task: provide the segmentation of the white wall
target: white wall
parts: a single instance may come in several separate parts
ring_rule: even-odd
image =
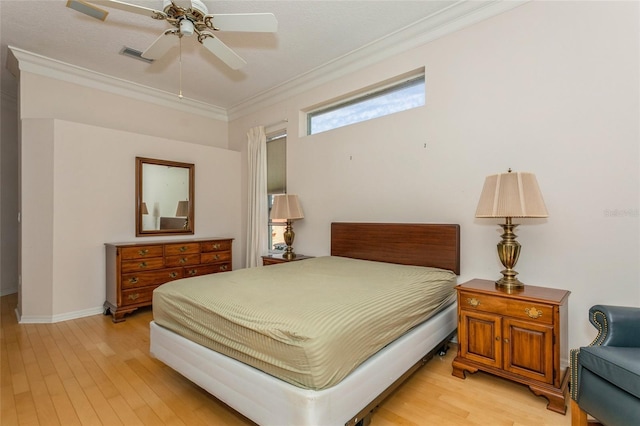
[[[570,347],[589,343],[596,332],[587,321],[587,309],[597,303],[640,306],[640,220],[639,41],[638,2],[533,2],[341,78],[230,123],[230,147],[242,152],[245,169],[247,128],[288,118],[287,171],[289,193],[299,194],[306,218],[295,223],[297,253],[322,256],[330,251],[330,221],[449,222],[462,224],[462,282],[475,277],[497,279],[502,269],[494,249],[500,235],[499,220],[473,218],[485,175],[513,170],[535,172],[550,214],[548,219],[522,219],[517,232],[523,250],[516,269],[524,283],[570,290]],[[423,66],[426,70],[427,98],[425,107],[307,137],[300,135],[303,122],[299,111],[323,101]],[[243,210],[246,197],[246,183],[243,179]]]
[[[53,322],[101,312],[105,297],[105,258],[104,243],[220,236],[238,239],[240,231],[240,154],[226,149],[227,123],[222,121],[201,122],[208,134],[195,142],[191,138],[201,130],[186,132],[183,140],[157,136],[164,128],[170,135],[182,135],[174,127],[196,125],[200,118],[176,111],[157,111],[160,107],[24,72],[21,76],[21,192],[22,234],[20,251],[22,280],[18,310],[22,322]],[[135,156],[170,160],[195,164],[195,235],[135,238]],[[57,118],[71,116],[79,105],[92,112],[79,114],[83,123]],[[112,110],[127,111],[118,113],[125,129],[109,128],[120,124],[110,115]],[[234,250],[234,268],[241,264],[236,256],[237,246]],[[49,101],[50,97],[64,96],[59,103]],[[138,122],[140,131],[131,131]]]
[[[159,237],[135,238],[135,157],[139,156],[195,163],[195,237],[222,236],[235,238],[239,231],[239,175],[239,153],[228,150],[59,120],[31,119],[23,123],[23,133],[22,216],[22,295],[21,322],[40,322],[55,321],[100,312],[105,296],[105,259],[104,242],[117,242],[155,240]],[[193,236],[176,236],[159,239],[185,239]]]

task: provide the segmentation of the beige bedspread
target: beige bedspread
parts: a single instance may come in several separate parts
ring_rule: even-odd
[[[320,257],[301,261],[184,279],[164,284],[154,291],[153,312],[156,323],[209,348],[243,362],[299,387],[318,390],[335,385],[369,357],[416,325],[424,321],[455,299],[455,274],[441,269],[389,264],[337,257]]]

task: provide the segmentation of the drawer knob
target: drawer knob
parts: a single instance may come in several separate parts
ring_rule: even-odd
[[[530,318],[535,319],[536,319],[542,316],[543,312],[541,310],[537,309],[534,307],[530,308],[526,308],[525,311],[525,312]]]
[[[129,281],[131,284],[135,284],[139,281],[138,277],[131,277],[129,280]]]
[[[147,267],[147,263],[146,262],[142,262],[139,264],[139,268],[145,268]]]
[[[479,306],[480,302],[478,299],[474,298],[468,298],[467,301],[470,306],[475,307]]]
[[[218,250],[220,248],[220,244],[216,243],[214,243],[212,247],[213,247],[214,250]]]
[[[176,278],[178,275],[178,273],[176,272],[172,272],[169,274],[170,278]]]
[[[180,258],[179,261],[179,263],[182,264],[186,263],[187,259],[183,257],[184,258]]]
[[[221,271],[226,271],[228,269],[227,265],[221,265],[219,269]]]
[[[137,293],[133,294],[130,294],[128,297],[129,300],[137,300],[135,299],[139,298],[139,294]]]
[[[187,247],[185,246],[181,246],[179,250],[181,252],[183,252],[187,250]]]
[[[188,271],[188,274],[193,276],[194,275],[198,274],[197,273],[197,269],[192,269]]]
[[[142,249],[137,253],[141,256],[145,256],[144,255],[148,254],[149,250],[147,249]]]

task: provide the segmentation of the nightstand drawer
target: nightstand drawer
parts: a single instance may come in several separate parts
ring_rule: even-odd
[[[553,323],[553,306],[531,301],[522,301],[511,298],[507,299],[502,297],[498,297],[461,291],[460,296],[461,309],[479,311],[493,313],[500,315],[505,315],[517,318],[527,319],[549,324]]]

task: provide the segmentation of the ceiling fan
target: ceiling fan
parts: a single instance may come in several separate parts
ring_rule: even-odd
[[[237,70],[245,66],[246,62],[224,43],[214,36],[214,32],[221,31],[260,32],[276,32],[278,24],[274,14],[268,13],[209,14],[207,8],[201,0],[163,0],[163,10],[158,10],[114,0],[102,0],[100,4],[112,8],[147,16],[157,20],[165,20],[175,28],[168,29],[149,46],[141,55],[143,58],[156,60],[161,57],[178,42],[181,37],[196,35],[199,42],[208,50],[232,69]],[[84,0],[67,0],[67,7],[101,20],[105,20],[108,12]]]

